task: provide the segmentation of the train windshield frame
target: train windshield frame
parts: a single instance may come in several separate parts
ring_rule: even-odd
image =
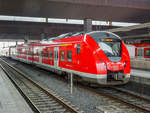
[[[89,35],[94,39],[106,55],[108,57],[121,57],[122,46],[120,37],[112,33],[106,32],[92,32],[87,35]]]

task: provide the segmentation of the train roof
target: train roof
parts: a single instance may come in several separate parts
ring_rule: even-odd
[[[48,46],[50,44],[56,44],[61,42],[63,43],[64,41],[64,43],[75,41],[75,42],[78,41],[78,42],[83,40],[84,37],[79,37],[85,35],[90,35],[91,37],[96,39],[97,38],[112,38],[121,40],[119,39],[121,38],[113,33],[105,31],[93,31],[88,33],[81,32],[71,33],[72,32],[68,33],[62,34],[56,37],[53,37],[48,39],[44,39],[39,42],[26,44],[20,45],[18,45],[19,47],[24,46],[28,46],[26,45],[31,46]]]
[[[103,31],[94,31],[87,33],[87,34],[94,38],[110,38],[117,39],[121,40],[121,38],[117,35],[111,32]]]
[[[79,32],[73,33],[71,32],[59,35],[60,36],[50,38],[47,40],[43,40],[46,41],[51,41],[55,40],[64,39],[66,38],[78,36],[88,34],[86,35],[90,35],[90,36],[95,38],[100,36],[101,34],[102,36],[102,38],[109,38],[107,37],[111,38],[108,36],[112,36],[110,37],[116,39],[122,39],[120,37],[113,33],[105,31],[94,31],[87,33],[83,32]]]
[[[86,34],[83,32],[78,32],[74,33],[70,32],[68,33],[62,34],[56,37],[53,37],[48,39],[49,41],[53,40],[64,39],[65,38],[78,36]]]

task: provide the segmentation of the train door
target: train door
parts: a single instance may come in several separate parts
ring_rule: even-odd
[[[59,47],[54,47],[54,66],[57,67],[58,67],[59,63]]]
[[[31,60],[32,58],[31,63],[34,64],[34,49],[32,45],[31,52],[31,58],[32,56]]]
[[[39,63],[42,64],[42,52],[43,48],[41,47],[38,48],[39,52],[38,50],[39,54]]]

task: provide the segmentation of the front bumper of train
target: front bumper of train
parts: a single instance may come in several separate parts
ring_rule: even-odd
[[[82,75],[83,80],[84,80],[92,84],[103,85],[107,86],[112,85],[118,85],[125,84],[129,81],[130,77],[130,74],[124,74],[124,78],[121,80],[116,80],[108,81],[107,76],[108,75],[95,75],[91,77],[92,76],[86,77],[88,76],[84,77],[86,76],[83,77]]]

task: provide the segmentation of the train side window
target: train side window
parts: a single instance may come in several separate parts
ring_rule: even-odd
[[[142,56],[144,56],[144,49],[142,48],[141,52],[142,50]]]
[[[67,51],[67,60],[68,62],[72,62],[72,51]]]
[[[37,49],[36,54],[36,56],[39,56],[39,53]]]
[[[77,54],[80,54],[80,45],[78,43],[77,48]]]
[[[65,61],[65,51],[61,51],[61,61]]]
[[[51,49],[50,54],[50,59],[53,59],[53,51]]]
[[[46,58],[48,59],[49,58],[48,51],[46,51]]]
[[[150,49],[145,49],[145,57],[150,57]]]
[[[40,55],[42,58],[43,53],[41,50]]]
[[[30,51],[28,51],[28,55],[30,55]]]
[[[138,48],[137,51],[137,56],[143,56],[143,52],[142,48]]]
[[[43,58],[45,58],[45,52],[43,50]]]
[[[137,56],[140,56],[140,49],[137,49]]]

